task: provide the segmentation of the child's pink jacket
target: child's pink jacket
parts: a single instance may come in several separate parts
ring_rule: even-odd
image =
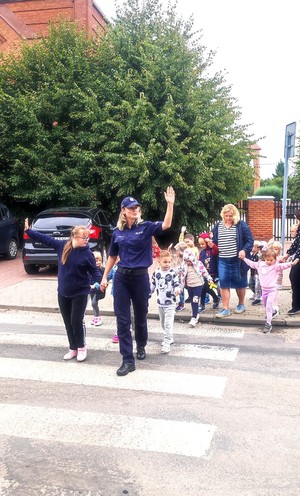
[[[290,268],[293,262],[280,263],[276,261],[273,265],[267,265],[266,262],[262,261],[255,262],[246,258],[243,259],[245,263],[252,268],[257,270],[259,277],[259,279],[262,289],[276,289],[277,285],[278,274],[284,270]]]

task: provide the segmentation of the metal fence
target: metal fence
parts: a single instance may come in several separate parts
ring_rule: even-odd
[[[285,227],[285,240],[290,242],[293,238],[290,235],[290,229],[291,225],[296,223],[296,212],[300,210],[300,202],[288,202],[286,206]],[[275,240],[281,240],[282,212],[282,201],[274,201],[274,212],[273,231],[273,235]]]

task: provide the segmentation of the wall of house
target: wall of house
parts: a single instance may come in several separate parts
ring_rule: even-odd
[[[108,22],[92,0],[8,0],[4,1],[0,0],[0,51],[11,51],[20,39],[34,40],[43,36],[47,36],[50,22],[57,22],[61,19],[73,22],[77,22],[90,34],[95,34],[107,28]]]

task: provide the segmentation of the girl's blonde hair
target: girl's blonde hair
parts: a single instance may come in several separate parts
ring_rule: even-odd
[[[225,218],[225,213],[230,212],[233,214],[233,222],[235,226],[240,220],[240,215],[238,209],[232,204],[227,204],[222,208],[221,213],[221,215],[223,222]]]
[[[277,257],[276,253],[273,248],[268,248],[264,253],[262,258],[264,261],[267,256],[271,256],[272,258],[276,259]]]
[[[79,235],[80,235],[80,231],[83,231],[87,233],[88,236],[89,232],[89,230],[85,227],[87,226],[79,225],[73,227],[70,233],[70,238],[66,243],[63,250],[61,260],[61,264],[65,265],[68,259],[70,253],[73,248],[72,242],[73,238]]]
[[[122,232],[127,224],[127,222],[125,214],[125,209],[121,209],[118,219],[117,224],[117,228]],[[135,222],[137,224],[138,224],[144,221],[143,220],[141,216],[141,210],[139,207],[138,212],[138,217]]]
[[[102,263],[102,256],[100,252],[99,251],[95,251],[93,252],[95,259],[99,258]]]
[[[270,247],[271,248],[275,248],[273,247],[277,248],[280,248],[282,251],[282,246],[281,242],[277,241],[273,241]]]

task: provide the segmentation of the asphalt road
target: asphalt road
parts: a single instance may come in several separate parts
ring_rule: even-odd
[[[169,355],[160,355],[161,334],[158,320],[149,322],[150,334],[147,361],[137,363],[137,371],[119,379],[114,373],[120,364],[118,346],[110,342],[115,329],[115,318],[105,316],[103,325],[96,329],[88,327],[88,357],[85,363],[63,362],[62,357],[66,349],[66,339],[60,316],[52,314],[0,310],[0,388],[1,393],[0,416],[0,494],[7,496],[213,496],[296,496],[300,491],[300,431],[299,427],[300,399],[299,395],[300,375],[299,369],[300,333],[297,329],[287,336],[281,332],[264,335],[256,329],[204,324],[192,330],[183,322],[175,322],[175,342]]]

